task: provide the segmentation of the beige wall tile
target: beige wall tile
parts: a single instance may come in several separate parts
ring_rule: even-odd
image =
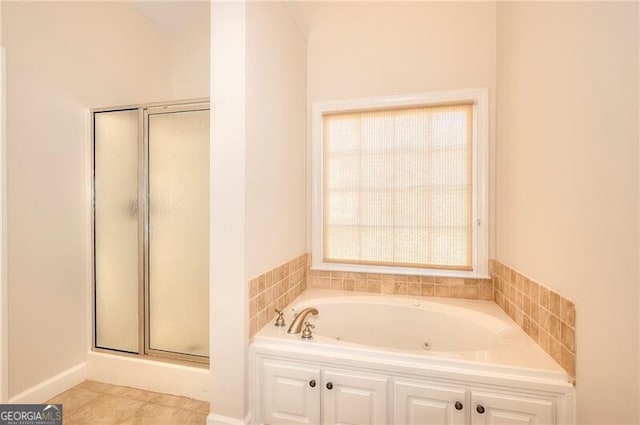
[[[571,326],[575,327],[575,304],[571,301],[565,298],[562,298],[561,303],[561,317],[564,322]]]
[[[342,279],[338,278],[334,278],[332,275],[331,281],[330,288],[339,290],[343,289],[343,283]]]
[[[256,314],[258,310],[257,307],[257,300],[258,299],[254,298],[250,300],[250,304],[249,315],[250,317],[254,317]]]
[[[425,284],[435,284],[436,282],[436,278],[431,276],[420,276],[420,283]]]
[[[540,305],[545,308],[549,309],[549,291],[546,287],[540,286],[539,293],[539,297]]]
[[[368,278],[367,283],[368,292],[376,293],[380,293],[381,291],[381,283],[378,279],[370,280]]]
[[[477,287],[464,287],[464,298],[469,299],[478,299],[479,297],[479,288]]]
[[[256,279],[252,279],[250,282],[250,296],[251,298],[257,295],[258,291],[258,280]]]
[[[459,298],[465,298],[465,287],[460,285],[455,285],[457,286],[449,286],[449,295],[450,297]]]
[[[360,279],[356,281],[355,287],[355,291],[362,292],[367,292],[368,290],[368,288],[367,281],[363,279]]]
[[[531,307],[531,317],[532,321],[537,322],[535,323],[540,323],[540,316],[539,311],[540,313],[540,308],[538,304],[533,304]]]
[[[522,302],[523,306],[522,308],[525,315],[530,316],[531,314],[531,301],[528,296],[523,295],[522,298]]]
[[[317,283],[317,287],[323,289],[329,289],[330,287],[330,278],[319,278]]]
[[[494,292],[493,288],[479,288],[479,291],[478,298],[482,300],[494,300]]]
[[[563,345],[569,350],[574,353],[576,352],[575,345],[575,333],[574,329],[566,324],[567,323],[562,322],[561,327],[561,341]]]
[[[552,291],[550,291],[550,305],[549,310],[555,315],[559,317],[560,317],[561,314],[560,309],[560,296],[556,293]]]
[[[570,376],[574,378],[576,377],[576,358],[575,354],[570,352],[566,347],[562,347],[561,358],[561,362],[560,360],[561,365]]]
[[[395,292],[395,282],[392,280],[382,280],[380,283],[380,293],[387,294],[394,294]]]
[[[424,296],[434,296],[435,294],[435,284],[427,283],[421,283],[421,295]]]
[[[540,327],[546,331],[546,332],[550,332],[550,315],[549,311],[544,308],[541,307],[539,310],[540,318],[540,322],[539,320]]]
[[[561,340],[561,324],[560,320],[555,314],[551,314],[550,317],[550,335],[554,338],[559,341]]]
[[[406,295],[407,293],[407,285],[406,281],[398,280],[399,279],[394,279],[394,294],[401,295]]]
[[[436,283],[435,290],[435,296],[442,297],[449,297],[450,295],[450,290],[449,286],[443,285],[437,285]]]
[[[343,284],[343,288],[341,289],[348,291],[354,291],[355,287],[355,280],[352,278],[347,278],[349,279],[344,279]]]
[[[421,285],[418,277],[417,282],[413,281],[408,283],[407,290],[407,294],[412,295],[421,295],[422,291],[421,290]]]

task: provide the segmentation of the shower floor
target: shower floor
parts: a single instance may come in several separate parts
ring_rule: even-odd
[[[182,397],[91,381],[86,381],[47,401],[50,404],[63,404],[63,425],[204,425],[209,411],[209,403]]]

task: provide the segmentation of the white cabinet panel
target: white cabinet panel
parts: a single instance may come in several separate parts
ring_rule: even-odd
[[[257,357],[254,370],[259,374],[252,381],[257,384],[252,396],[252,415],[256,424],[275,425],[283,424],[336,425],[564,425],[575,424],[573,413],[572,395],[517,386],[499,386],[492,383],[448,380],[421,376],[416,373],[400,375],[380,368],[358,367],[348,364],[329,365],[329,361],[302,360],[298,363],[286,357],[266,357]]]
[[[466,414],[469,408],[467,389],[428,383],[420,383],[398,380],[394,384],[394,400],[393,407],[394,425],[464,425]]]
[[[262,382],[261,403],[262,422],[269,425],[284,424],[320,424],[320,368],[288,364],[279,362],[265,361],[262,366],[263,378]]]
[[[478,391],[474,391],[471,396],[472,408],[472,425],[555,425],[556,421],[555,404],[554,400],[494,393]]]
[[[327,425],[365,425],[388,424],[387,413],[387,394],[388,378],[381,376],[332,370],[326,370],[324,376],[323,401],[324,405],[323,412],[323,423]]]

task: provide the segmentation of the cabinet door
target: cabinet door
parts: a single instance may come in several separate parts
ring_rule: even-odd
[[[388,380],[385,376],[364,374],[333,370],[325,370],[323,385],[323,423],[327,425],[362,425],[387,424]]]
[[[393,416],[395,425],[463,425],[470,407],[467,390],[463,388],[453,387],[430,383],[395,380],[394,387]]]
[[[262,365],[263,381],[259,397],[261,422],[268,425],[285,424],[309,424],[316,425],[320,424],[320,368],[311,366],[295,365],[269,360],[265,360]]]
[[[471,425],[555,425],[555,401],[552,399],[537,398],[517,395],[512,395],[478,391],[473,391],[471,396],[472,408],[471,416],[472,418]]]

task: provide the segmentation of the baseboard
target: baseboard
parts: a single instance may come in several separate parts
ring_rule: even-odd
[[[146,390],[183,396],[203,401],[209,401],[210,374],[208,369],[152,360],[95,352],[89,352],[87,356],[87,379],[118,385],[127,386]]]
[[[240,419],[219,415],[212,413],[210,413],[207,418],[206,425],[251,425],[251,417],[248,413],[244,419]]]
[[[37,404],[42,403],[86,380],[87,368],[86,361],[75,366],[36,385],[9,399],[9,403],[16,404]]]

